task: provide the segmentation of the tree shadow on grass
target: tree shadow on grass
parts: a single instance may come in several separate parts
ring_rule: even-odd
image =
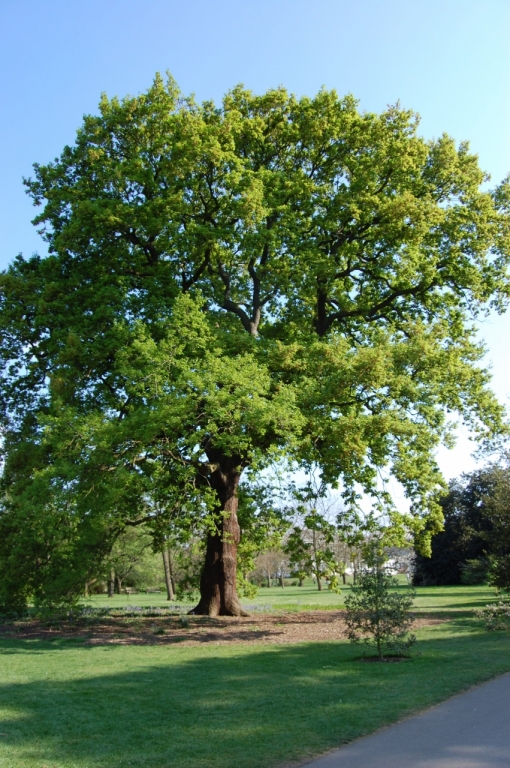
[[[491,603],[498,602],[498,597],[490,600],[485,598],[482,600],[474,601],[457,602],[453,604],[434,604],[428,601],[426,605],[415,604],[413,608],[413,612],[418,613],[425,613],[431,615],[435,615],[439,617],[444,614],[453,615],[456,613],[465,613],[483,608],[486,604]]]
[[[426,599],[430,599],[435,598],[448,600],[451,603],[456,605],[455,600],[459,597],[468,598],[475,603],[481,600],[490,599],[492,595],[495,595],[495,589],[488,586],[479,588],[476,592],[472,588],[454,585],[456,586],[443,588],[439,587],[416,587],[416,594],[417,598]],[[401,591],[408,589],[406,585],[400,585],[395,589]]]
[[[110,646],[94,647],[31,641],[3,641],[0,646],[7,654],[2,664],[18,664],[20,681],[0,685],[0,708],[5,714],[0,724],[0,761],[7,768],[75,768],[133,766],[163,768],[265,768],[304,759],[362,735],[415,710],[423,708],[481,680],[510,669],[510,651],[506,640],[489,634],[471,633],[465,636],[422,641],[412,663],[384,665],[364,664],[354,661],[360,649],[344,643],[316,643],[262,647],[145,648]]]

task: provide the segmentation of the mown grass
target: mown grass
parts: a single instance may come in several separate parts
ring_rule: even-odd
[[[311,580],[307,580],[301,588],[296,586],[261,588],[255,598],[245,598],[241,601],[247,606],[261,607],[278,610],[340,609],[344,607],[344,598],[350,586],[343,586],[340,594],[325,589],[319,592]],[[468,587],[460,585],[448,587],[421,587],[416,589],[415,609],[419,613],[442,613],[455,614],[460,612],[467,613],[495,600],[495,591],[489,587]],[[164,593],[141,594],[128,595],[119,595],[109,598],[105,595],[94,595],[85,603],[96,607],[147,606],[169,606]],[[188,607],[192,608],[194,603],[190,602]],[[406,585],[402,584],[400,588],[404,589]]]
[[[398,664],[365,664],[355,659],[361,651],[345,642],[302,643],[294,645],[170,646],[88,646],[77,640],[34,641],[0,640],[0,768],[117,768],[124,765],[156,768],[266,768],[311,757],[432,704],[485,679],[510,670],[510,644],[506,633],[486,633],[475,619],[459,615],[451,621],[424,628],[418,632],[420,641],[412,659]],[[465,610],[466,603],[477,602],[481,593],[475,588],[464,588],[465,595],[455,591],[456,605]],[[436,601],[438,612],[447,607],[445,595],[433,591],[424,598]]]

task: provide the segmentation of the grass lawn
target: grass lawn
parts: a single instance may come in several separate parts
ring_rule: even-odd
[[[477,621],[462,614],[474,604],[493,596],[480,588],[464,587],[456,589],[430,588],[422,592],[420,610],[457,613],[449,622],[422,628],[413,659],[397,664],[366,664],[355,660],[360,651],[344,641],[279,645],[214,645],[186,646],[86,645],[78,639],[49,641],[12,639],[0,641],[0,768],[116,768],[122,766],[144,766],[152,768],[267,768],[310,757],[443,699],[471,685],[510,670],[510,645],[507,633],[486,633]]]
[[[325,589],[319,592],[310,578],[302,587],[273,587],[260,589],[256,598],[242,598],[243,605],[277,610],[340,609],[344,607],[344,595],[348,593],[348,586],[342,588],[342,593],[338,594]],[[418,612],[449,613],[468,612],[495,600],[495,590],[488,587],[466,587],[461,585],[450,587],[421,587],[416,589],[415,607]],[[97,607],[144,606],[169,606],[164,592],[147,594],[143,593],[132,595],[119,595],[109,598],[105,595],[95,595],[83,602]],[[190,609],[195,602],[190,602]]]

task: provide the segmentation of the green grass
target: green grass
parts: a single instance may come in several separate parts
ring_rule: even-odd
[[[510,644],[506,633],[486,633],[478,621],[464,612],[494,596],[492,592],[479,587],[420,589],[421,610],[455,615],[449,622],[421,629],[413,659],[397,664],[365,664],[355,659],[361,651],[345,642],[302,643],[297,645],[89,646],[78,640],[0,640],[0,768],[118,768],[122,766],[144,766],[148,768],[269,768],[313,756],[433,704],[476,683],[510,670]],[[271,590],[262,590],[262,605],[266,596]],[[158,595],[147,595],[151,604]]]
[[[460,585],[447,587],[421,587],[416,589],[416,598],[414,602],[414,610],[419,613],[456,614],[472,615],[472,611],[498,600],[495,589],[485,586],[464,586]]]
[[[320,643],[263,647],[159,647],[81,646],[75,641],[3,641],[0,734],[0,767],[5,768],[69,768],[135,766],[158,768],[269,768],[289,760],[305,758],[352,739],[408,713],[430,705],[470,685],[510,669],[510,645],[506,636],[485,633],[464,618],[452,623],[433,626],[420,633],[419,656],[400,664],[372,665],[353,660],[359,651],[345,643]]]
[[[469,612],[495,600],[495,591],[489,587],[468,587],[460,585],[449,587],[420,587],[416,589],[415,609],[419,612],[448,613]],[[302,587],[276,587],[260,589],[256,598],[250,601],[253,604],[265,604],[270,605],[277,609],[308,608],[323,609],[344,607],[344,596],[349,592],[349,586],[343,587],[340,595],[325,589],[320,593],[310,580]],[[407,585],[403,583],[400,588],[405,589]]]
[[[344,595],[348,593],[349,587],[343,587],[340,595],[325,589],[320,593],[310,579],[301,587],[282,587],[260,588],[256,598],[245,598],[241,601],[248,606],[269,606],[277,610],[336,609],[344,608]],[[452,586],[454,587],[421,587],[416,589],[417,596],[415,602],[416,610],[424,613],[431,612],[448,613],[469,612],[495,600],[494,588],[481,587]],[[110,599],[104,595],[95,595],[84,603],[98,607],[143,606],[169,606],[165,593],[142,594],[132,595],[116,595]],[[190,609],[194,603],[190,601]]]

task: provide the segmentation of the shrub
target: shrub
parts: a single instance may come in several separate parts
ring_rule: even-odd
[[[387,649],[399,655],[407,653],[409,649],[416,641],[416,636],[408,632],[415,618],[409,613],[415,594],[413,588],[400,588],[398,592],[392,590],[399,586],[396,578],[390,575],[384,565],[384,556],[373,550],[345,601],[347,613],[346,621],[348,629],[348,639],[355,643],[375,644],[380,661],[384,659],[383,650]]]
[[[506,630],[510,629],[510,602],[499,601],[498,603],[486,605],[483,609],[475,611],[475,614],[484,621],[487,630],[492,631]]]
[[[503,555],[501,556],[492,556],[490,566],[488,572],[488,582],[490,585],[507,592],[510,591],[510,555]]]

